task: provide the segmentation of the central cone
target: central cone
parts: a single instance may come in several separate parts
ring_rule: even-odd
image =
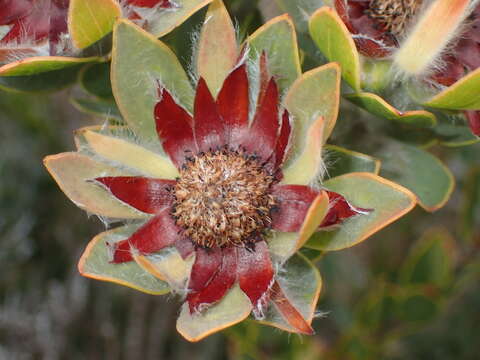
[[[241,151],[220,150],[213,152],[203,153],[189,159],[180,172],[180,176],[174,189],[175,201],[172,214],[176,220],[176,224],[183,229],[183,234],[199,246],[208,248],[223,247],[228,245],[245,246],[256,241],[258,237],[271,223],[270,212],[275,203],[274,199],[270,192],[270,187],[275,180],[254,156],[250,156]]]
[[[422,0],[371,0],[370,7],[367,12],[370,17],[376,19],[383,27],[385,31],[387,31],[396,36],[400,36],[404,34],[406,28],[414,16],[416,15],[422,4]]]

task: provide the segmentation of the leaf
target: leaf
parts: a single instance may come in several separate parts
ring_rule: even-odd
[[[460,220],[460,228],[464,238],[468,241],[474,242],[480,231],[480,166],[475,166],[471,168],[464,181],[465,184],[463,193],[462,210]]]
[[[165,87],[188,111],[192,109],[194,93],[186,74],[173,52],[164,44],[132,23],[126,20],[120,20],[114,28],[112,57],[112,71],[111,75],[113,92],[118,106],[126,121],[139,137],[158,143],[153,113],[155,104],[158,100],[158,83]]]
[[[205,6],[212,2],[212,0],[175,0],[174,3],[179,5],[171,9],[164,10],[152,19],[148,26],[148,31],[156,37],[162,37],[180,25],[192,15]]]
[[[449,285],[453,277],[454,262],[453,257],[455,253],[454,240],[446,229],[442,227],[430,228],[414,245],[400,270],[400,281],[405,285],[414,284],[422,284],[441,288]]]
[[[124,167],[138,171],[146,176],[165,179],[175,179],[179,175],[178,171],[171,161],[171,160],[161,155],[120,137],[105,135],[94,131],[86,130],[82,135],[86,141],[87,145],[97,154],[101,157]]]
[[[450,197],[454,188],[455,182],[453,175],[447,167],[437,158],[428,152],[417,147],[390,140],[376,155],[381,159],[383,164],[381,174],[387,178],[400,184],[406,187],[416,194],[420,205],[427,211],[434,211],[444,206]]]
[[[328,166],[327,164],[327,174],[329,178],[333,178],[345,174],[353,172],[369,172],[378,175],[381,165],[381,161],[368,155],[353,151],[334,145],[325,145],[325,155]]]
[[[290,303],[301,315],[308,325],[312,323],[322,284],[322,280],[318,271],[315,267],[307,258],[302,255],[297,253],[284,264],[283,272],[276,274],[276,279],[282,290],[286,298]],[[289,324],[277,307],[270,303],[265,313],[265,319],[258,321],[263,324],[279,328],[286,331],[293,332],[298,332],[298,329]]]
[[[113,100],[113,95],[111,87],[110,74],[110,62],[102,62],[104,63],[92,64],[88,65],[84,67],[80,73],[79,78],[80,83],[85,91],[92,95],[97,97],[103,99]]]
[[[83,49],[93,44],[111,32],[116,19],[121,16],[121,10],[117,2],[113,0],[70,0],[68,19],[68,23],[69,33],[73,43],[78,49]]]
[[[419,127],[431,127],[436,125],[437,121],[435,117],[432,113],[422,110],[418,110],[403,112],[396,109],[379,96],[372,93],[361,92],[363,93],[349,94],[345,95],[345,98],[366,110],[372,114],[384,119],[397,121],[403,123]]]
[[[197,73],[205,79],[213,96],[216,97],[226,77],[234,67],[237,61],[238,55],[237,43],[235,30],[233,24],[227,11],[221,0],[216,0],[209,6],[199,40],[197,59]]]
[[[464,110],[476,110],[480,109],[480,94],[478,90],[480,87],[480,68],[465,76],[458,81],[435,96],[425,103],[423,105],[434,108]]]
[[[277,231],[272,233],[268,238],[268,245],[270,254],[276,262],[283,263],[293,255],[297,251],[304,246],[305,243],[321,224],[328,212],[329,203],[329,199],[326,192],[321,192],[312,203],[306,215],[301,228],[299,232],[281,232]]]
[[[106,244],[123,240],[133,233],[136,229],[136,226],[123,226],[112,230],[101,233],[92,239],[85,250],[78,264],[78,268],[81,275],[98,280],[107,281],[126,286],[149,294],[156,295],[164,294],[169,292],[169,288],[166,282],[162,281],[151,275],[134,262],[129,262],[121,264],[115,264],[109,263],[109,249]]]
[[[329,199],[328,194],[323,190],[315,199],[310,206],[306,215],[303,223],[298,234],[298,238],[295,250],[299,250],[315,232],[321,224],[328,212],[329,208]]]
[[[306,136],[306,143],[300,155],[287,163],[283,170],[283,178],[281,182],[284,184],[292,184],[307,185],[315,181],[317,176],[321,175],[324,170],[324,165],[322,161],[322,149],[323,139],[324,119],[320,116],[310,127]]]
[[[308,18],[314,11],[318,9],[322,2],[322,0],[302,0],[298,1],[284,0],[276,0],[276,2],[283,12],[288,12],[292,17],[298,30],[303,33],[308,31]]]
[[[359,55],[354,42],[347,28],[335,11],[328,7],[322,7],[313,14],[309,22],[309,28],[311,36],[319,48],[328,60],[340,63],[342,71],[342,75],[345,80],[355,91],[359,91],[361,87],[361,71]]]
[[[288,91],[285,100],[285,105],[289,112],[294,118],[294,129],[295,133],[294,138],[299,143],[305,136],[305,132],[315,119],[322,115],[325,121],[325,125],[323,139],[326,141],[334,129],[338,114],[340,93],[340,69],[338,64],[331,63],[306,72],[301,77],[296,80]],[[302,148],[301,144],[294,144],[293,152],[298,152]]]
[[[166,281],[173,290],[181,291],[184,290],[193,264],[194,258],[192,255],[185,261],[176,248],[167,248],[156,254],[147,256],[137,255],[134,258],[138,265],[151,274],[161,280]]]
[[[46,72],[28,76],[0,76],[0,87],[6,90],[11,90],[30,93],[57,91],[71,85],[76,82],[81,65],[74,66],[71,66],[64,69]]]
[[[73,203],[79,207],[89,212],[110,218],[133,219],[138,219],[145,218],[146,215],[121,202],[101,187],[89,181],[101,176],[114,176],[133,175],[127,171],[112,167],[95,160],[85,155],[71,152],[48,156],[44,160],[44,165],[62,190]]]
[[[472,134],[472,131],[467,126],[463,125],[457,125],[449,123],[444,123],[438,125],[434,128],[435,132],[439,138],[440,143],[445,146],[453,147],[468,146],[480,142],[480,138]]]
[[[324,188],[339,193],[347,199],[354,206],[373,210],[368,214],[355,216],[344,221],[339,228],[331,231],[319,231],[312,236],[305,246],[311,248],[324,251],[339,250],[350,247],[363,241],[375,233],[412,210],[416,203],[416,197],[408,190],[397,184],[371,173],[351,173],[325,181]]]
[[[270,254],[274,261],[278,263],[282,263],[289,258],[295,253],[297,247],[298,233],[294,232],[286,232],[272,231],[270,236],[267,238],[269,250]]]
[[[421,293],[415,294],[409,294],[402,299],[403,300],[400,305],[400,313],[401,317],[400,320],[404,322],[406,321],[415,322],[426,322],[430,321],[434,318],[437,313],[439,309],[439,304],[435,302],[436,299],[432,298]]]
[[[249,299],[241,290],[237,284],[230,289],[220,302],[212,306],[198,314],[190,314],[187,302],[183,304],[177,323],[177,331],[185,338],[189,341],[196,342],[212,334],[237,323],[245,319],[250,313],[252,309],[252,305]]]
[[[295,30],[294,26],[289,16],[285,14],[272,19],[255,31],[247,40],[252,50],[250,54],[256,59],[264,51],[267,56],[269,72],[276,78],[281,91],[288,89],[291,85],[301,74],[301,69]]]
[[[75,108],[82,112],[101,117],[108,118],[113,118],[121,121],[122,119],[121,115],[115,103],[110,101],[102,100],[94,100],[82,98],[71,98],[70,101]]]
[[[11,77],[28,76],[65,69],[89,63],[100,61],[100,58],[96,57],[78,58],[71,57],[37,56],[13,62],[0,67],[0,76],[5,77]]]

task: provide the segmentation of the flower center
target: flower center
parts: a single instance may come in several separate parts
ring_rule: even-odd
[[[183,234],[199,246],[209,248],[229,245],[244,246],[254,242],[257,236],[270,226],[271,222],[270,213],[275,204],[274,198],[269,192],[271,186],[274,181],[274,177],[268,173],[254,156],[250,156],[241,151],[218,150],[213,152],[202,153],[197,156],[190,158],[180,172],[180,176],[174,189],[175,201],[172,212],[178,226],[183,227]]]
[[[372,0],[370,3],[370,7],[367,11],[368,16],[378,21],[383,26],[384,30],[389,32],[395,36],[399,36],[403,34],[406,28],[412,19],[421,7],[423,0]]]

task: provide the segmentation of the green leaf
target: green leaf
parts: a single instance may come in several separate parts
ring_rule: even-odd
[[[400,184],[406,187],[416,194],[420,205],[428,211],[434,211],[444,206],[450,197],[455,185],[454,177],[448,168],[437,158],[428,152],[417,147],[390,140],[382,147],[378,151],[375,155],[382,160],[382,169],[381,174],[387,178]]]
[[[92,95],[102,99],[113,99],[113,95],[111,87],[110,72],[110,62],[105,62],[103,63],[93,64],[85,66],[80,73],[79,77],[80,83],[85,91]]]
[[[70,57],[38,56],[10,63],[1,67],[0,68],[0,77],[9,77],[30,76],[69,68],[73,67],[78,68],[78,66],[87,63],[97,62],[101,59],[97,57],[78,58]]]
[[[191,16],[200,9],[212,2],[212,0],[176,0],[173,2],[179,6],[175,8],[163,10],[152,19],[148,25],[148,31],[157,37],[162,37],[180,25]]]
[[[111,32],[116,19],[121,16],[121,10],[117,2],[113,0],[71,0],[69,7],[68,21],[69,33],[73,43],[78,49],[83,49],[93,44]]]
[[[272,232],[271,236],[268,237],[268,243],[269,251],[274,261],[281,263],[288,259],[300,249],[310,237],[318,228],[327,214],[329,207],[329,199],[326,192],[322,191],[314,200],[310,206],[306,214],[299,232]]]
[[[355,319],[357,324],[364,328],[368,328],[370,330],[378,329],[385,322],[392,319],[394,307],[396,304],[394,293],[385,282],[382,278],[374,280],[376,281],[368,290],[368,291],[364,297],[358,301],[355,307]]]
[[[465,76],[464,76],[464,77],[429,100],[424,105],[434,108],[464,110],[476,110],[480,109],[480,93],[478,89],[480,88],[480,68]]]
[[[334,10],[328,7],[322,7],[311,16],[309,23],[309,28],[311,36],[319,48],[328,60],[338,62],[342,70],[342,75],[345,80],[354,90],[359,91],[361,86],[360,81],[361,70],[360,65],[359,55],[354,42],[347,28]]]
[[[198,45],[197,64],[197,73],[205,79],[211,92],[215,98],[226,77],[234,67],[238,58],[238,50],[235,29],[228,13],[221,0],[216,0],[209,6],[202,29]]]
[[[438,304],[431,298],[420,293],[406,296],[400,305],[401,313],[401,320],[405,321],[416,322],[426,322],[432,320],[438,312]]]
[[[314,265],[304,256],[297,253],[284,264],[283,271],[275,276],[286,297],[290,302],[304,318],[309,325],[312,322],[314,315],[322,284],[320,274]],[[267,325],[276,327],[289,332],[297,332],[283,317],[276,307],[270,304],[265,314],[265,318],[259,322]]]
[[[450,124],[445,123],[437,125],[434,129],[439,139],[440,143],[445,146],[451,147],[455,147],[466,146],[474,144],[480,142],[480,138],[472,134],[472,132],[470,128],[464,125],[460,125]]]
[[[462,233],[467,241],[475,241],[476,234],[480,234],[480,167],[475,165],[469,172],[465,180],[465,182],[463,194],[462,211],[460,219],[460,228]]]
[[[375,94],[363,92],[364,93],[349,94],[344,97],[372,114],[385,119],[397,121],[402,123],[420,127],[433,127],[437,122],[435,117],[432,113],[422,110],[418,110],[403,112],[396,109],[379,96]]]
[[[327,173],[329,178],[333,178],[342,175],[353,172],[370,172],[378,175],[381,165],[381,161],[368,155],[353,151],[334,145],[325,145],[325,153],[327,165]]]
[[[96,184],[90,181],[101,176],[128,176],[133,174],[125,170],[121,170],[105,164],[88,156],[77,153],[71,152],[48,156],[44,160],[44,165],[62,190],[73,203],[88,212],[111,218],[124,219],[137,219],[146,218],[147,215],[138,211],[115,198],[112,194]]]
[[[374,93],[380,93],[391,84],[392,80],[392,62],[389,60],[384,60],[364,58],[362,60],[362,88],[365,90],[370,91]]]
[[[453,266],[454,264],[453,257],[455,253],[454,240],[445,228],[431,228],[414,244],[400,271],[400,280],[404,285],[411,284],[421,284],[430,286],[433,285],[439,288],[448,286],[453,278]]]
[[[294,26],[289,16],[285,14],[269,21],[262,26],[249,37],[247,41],[253,51],[249,53],[256,58],[263,52],[267,53],[268,64],[270,73],[276,77],[281,90],[284,91],[289,88],[294,81],[300,76],[301,72],[297,41]]]
[[[128,136],[115,136],[115,129],[112,133],[109,128],[103,128],[100,132],[87,127],[76,132],[77,137],[81,137],[84,144],[88,146],[88,149],[100,158],[108,162],[114,164],[120,169],[128,169],[133,171],[138,175],[143,175],[149,177],[167,179],[174,179],[179,176],[178,171],[170,159],[156,152],[139,145]]]
[[[186,302],[182,307],[181,312],[177,321],[177,331],[188,340],[193,342],[198,341],[213,333],[217,332],[225,328],[233,325],[245,319],[250,313],[252,309],[252,305],[249,299],[236,283],[219,302],[198,314],[190,314],[189,308]]]
[[[306,132],[312,123],[321,115],[324,119],[323,139],[327,140],[335,126],[339,108],[340,86],[340,69],[338,64],[331,63],[314,69],[305,73],[295,81],[287,93],[285,100],[285,105],[290,114],[294,117],[294,129],[295,133],[294,138],[297,143],[293,145],[292,152],[298,152],[303,148],[300,143],[305,138]]]
[[[71,98],[70,101],[74,107],[76,107],[79,111],[87,113],[93,115],[108,118],[113,118],[121,121],[122,119],[121,115],[116,105],[113,101],[99,100],[94,100],[83,98]]]
[[[0,87],[6,90],[10,90],[29,93],[44,92],[51,92],[60,90],[71,85],[77,81],[78,74],[83,64],[81,65],[71,66],[64,69],[46,72],[41,73],[29,76],[0,76]]]
[[[118,106],[126,121],[139,137],[158,142],[153,114],[158,95],[158,87],[159,83],[172,93],[179,102],[188,110],[192,110],[193,98],[194,94],[187,75],[174,54],[167,46],[129,21],[123,20],[117,23],[114,29],[112,59],[112,88]]]
[[[98,280],[107,281],[130,287],[143,292],[154,295],[160,295],[170,292],[167,283],[158,279],[141,268],[137,263],[133,261],[120,264],[114,264],[110,263],[110,250],[107,246],[107,243],[114,243],[121,240],[127,239],[139,226],[124,226],[108,231],[99,234],[90,242],[83,254],[78,264],[79,272],[84,276]]]
[[[409,212],[416,205],[416,198],[410,191],[397,184],[371,173],[351,173],[328,180],[323,184],[326,189],[337,192],[344,196],[352,205],[374,210],[367,215],[359,215],[346,220],[339,228],[331,231],[319,231],[312,236],[305,246],[314,249],[326,251],[339,250],[350,247],[362,241]]]
[[[293,19],[298,30],[303,33],[308,31],[308,16],[320,7],[322,0],[299,0],[295,1],[287,0],[276,0],[276,2],[283,12],[288,12]]]

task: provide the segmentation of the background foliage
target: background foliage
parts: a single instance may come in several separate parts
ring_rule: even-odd
[[[97,218],[86,216],[61,193],[43,168],[41,160],[45,155],[73,148],[72,130],[101,121],[79,112],[74,107],[92,110],[92,98],[101,111],[116,115],[110,92],[87,70],[82,73],[83,87],[76,86],[55,94],[29,95],[0,91],[0,285],[0,358],[11,359],[372,359],[475,359],[478,355],[477,341],[480,319],[478,308],[480,301],[480,178],[479,144],[455,148],[436,146],[428,148],[451,169],[456,181],[455,191],[446,206],[433,214],[419,208],[362,244],[338,253],[334,252],[317,259],[324,281],[317,320],[312,323],[318,335],[311,337],[294,336],[246,322],[196,344],[191,344],[182,339],[174,329],[178,304],[167,297],[154,297],[112,284],[100,283],[80,277],[75,265],[88,239],[105,228]],[[387,149],[378,132],[399,134],[398,127],[385,128],[385,122],[345,101],[331,143],[385,158],[391,156],[385,173],[398,174],[399,161],[408,157],[408,148]],[[233,18],[237,19],[240,37],[253,32],[272,13],[267,2],[232,0],[226,1]],[[202,11],[164,38],[186,64],[190,61],[192,32],[199,27],[204,15]],[[96,65],[95,74],[102,73],[108,77],[108,65]],[[312,52],[314,58],[305,60],[306,65],[318,61],[319,53]],[[327,160],[333,167],[336,159],[333,153],[327,153]],[[399,167],[408,172],[409,161]]]

